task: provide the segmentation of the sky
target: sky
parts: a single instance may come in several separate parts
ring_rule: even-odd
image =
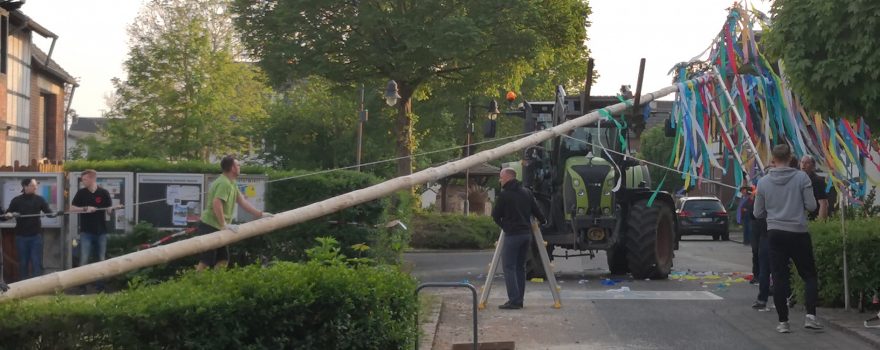
[[[124,76],[122,65],[128,54],[128,39],[127,28],[134,20],[142,4],[142,0],[29,0],[20,8],[27,16],[59,36],[51,57],[72,76],[79,79],[79,85],[74,94],[72,107],[81,117],[98,117],[107,109],[105,98],[112,90],[111,78]],[[34,34],[34,43],[47,53],[52,41]]]
[[[621,85],[628,84],[635,91],[640,57],[647,59],[642,93],[658,90],[670,84],[672,77],[666,74],[675,63],[688,60],[706,49],[723,24],[733,0],[590,0],[592,14],[589,18],[592,24],[588,31],[588,45],[600,77],[591,90],[591,95],[612,95],[618,92]],[[127,28],[134,20],[144,0],[94,0],[80,1],[58,0],[29,0],[22,8],[24,13],[59,36],[52,56],[66,71],[79,80],[72,107],[81,117],[99,117],[107,109],[105,98],[112,91],[111,78],[116,77],[124,78],[123,64],[128,52]],[[769,1],[753,0],[752,5],[765,12],[771,7]],[[35,43],[46,52],[49,48],[50,41],[35,35]]]
[[[631,85],[633,92],[636,88],[640,58],[646,59],[642,93],[652,92],[670,85],[672,76],[667,74],[676,63],[689,60],[707,49],[721,29],[733,0],[590,0],[592,14],[589,18],[592,23],[587,32],[589,40],[587,44],[600,77],[591,90],[591,95],[615,95],[622,85]],[[755,0],[749,3],[766,14],[771,6],[769,1]]]

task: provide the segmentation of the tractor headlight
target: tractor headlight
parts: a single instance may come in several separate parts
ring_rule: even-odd
[[[585,209],[583,208],[578,208],[577,211],[578,214],[581,215],[585,214]]]
[[[605,239],[606,234],[604,229],[595,227],[588,230],[587,233],[589,240],[594,241],[600,241],[604,239]]]
[[[609,207],[606,207],[602,208],[602,211],[603,215],[610,215],[611,213],[611,209]]]
[[[573,180],[572,184],[575,188],[576,187],[580,186],[580,184],[579,180],[575,180],[577,179]]]
[[[584,190],[580,190],[578,193],[578,196],[583,196],[585,195],[585,191]]]

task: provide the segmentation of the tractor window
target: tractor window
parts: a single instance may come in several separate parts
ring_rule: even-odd
[[[600,144],[610,149],[618,150],[618,146],[614,143],[615,140],[609,136],[614,129],[609,128],[581,127],[573,130],[569,135],[577,140],[569,138],[563,138],[562,146],[563,150],[568,156],[575,155],[585,155],[590,151],[596,156],[602,156],[602,150]]]

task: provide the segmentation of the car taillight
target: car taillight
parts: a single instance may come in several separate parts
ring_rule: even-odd
[[[680,211],[678,215],[681,217],[687,217],[691,215],[691,212],[686,211],[682,210],[683,211]]]
[[[713,213],[717,216],[725,217],[728,216],[728,213],[724,211],[721,211]]]

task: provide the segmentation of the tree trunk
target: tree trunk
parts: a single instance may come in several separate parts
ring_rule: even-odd
[[[531,135],[441,166],[429,168],[407,176],[399,177],[362,189],[347,193],[302,207],[277,214],[273,217],[254,221],[240,225],[237,232],[224,230],[191,238],[166,245],[143,250],[103,261],[10,284],[10,290],[0,296],[0,302],[7,302],[12,300],[50,293],[119,275],[141,268],[157,265],[220,247],[334,213],[347,208],[391,195],[396,191],[411,188],[416,185],[439,180],[486,162],[492,161],[569,132],[577,127],[591,125],[601,118],[597,111]],[[677,84],[641,97],[642,102],[646,103],[677,91]],[[623,102],[605,108],[611,114],[618,113],[628,107]],[[701,78],[697,82],[707,81]]]

